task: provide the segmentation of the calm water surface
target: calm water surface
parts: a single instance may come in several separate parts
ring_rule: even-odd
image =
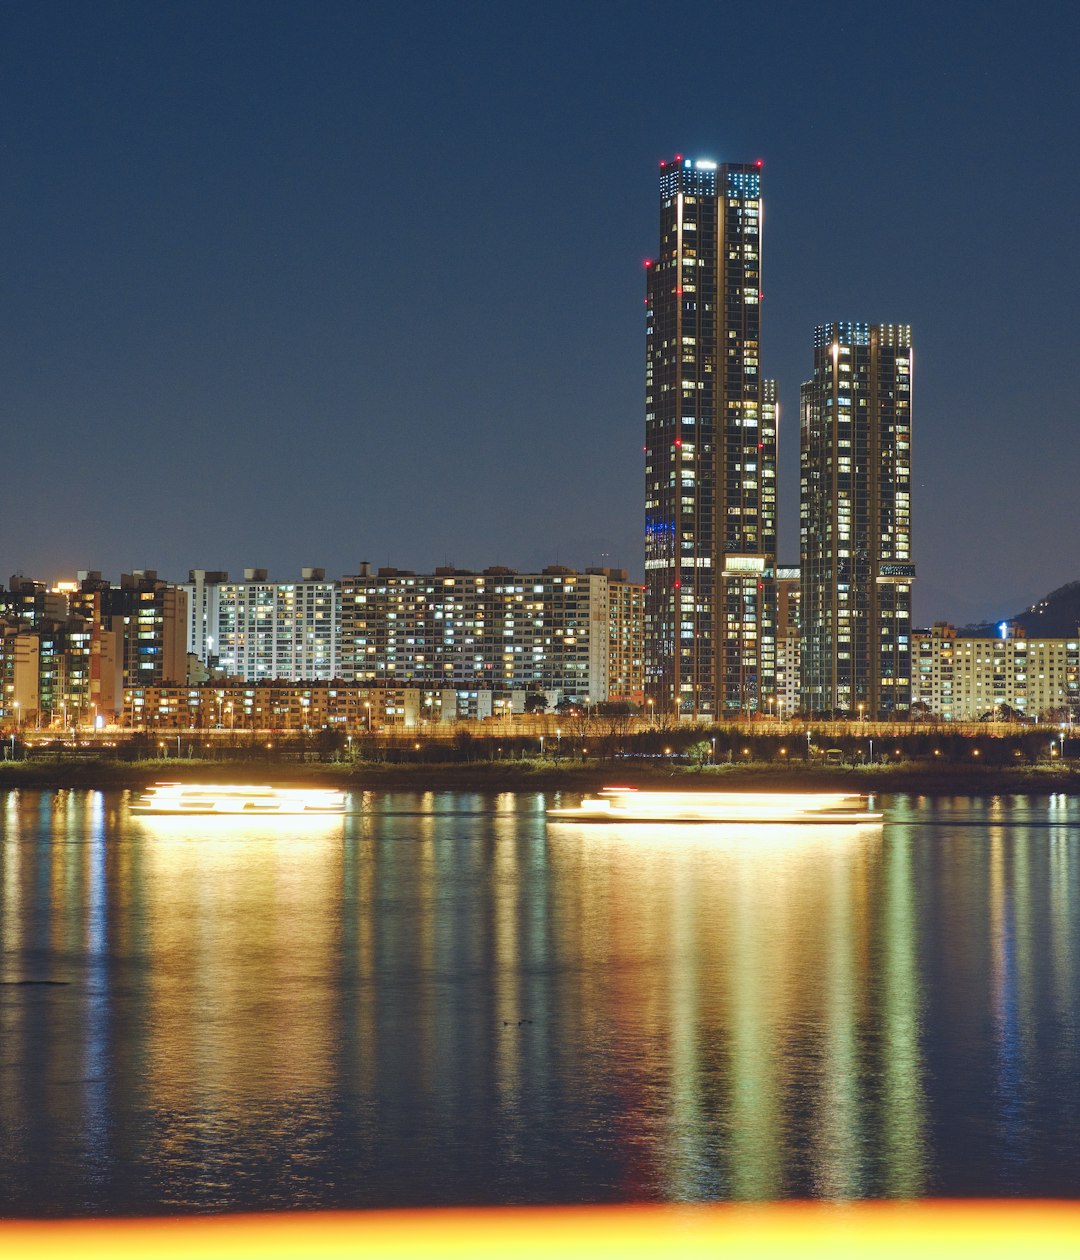
[[[18,791],[0,797],[0,1214],[39,1215],[293,1207],[953,1195],[1080,1195],[1080,802],[1066,797],[931,800],[887,797],[883,830],[746,829],[736,836],[702,828],[547,825],[541,795],[355,794],[345,820],[133,819],[125,793]]]

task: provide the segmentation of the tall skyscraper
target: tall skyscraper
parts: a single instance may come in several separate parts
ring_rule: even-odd
[[[801,390],[801,706],[805,712],[888,718],[908,711],[911,701],[911,593],[915,572],[911,551],[911,380],[913,357],[910,327],[905,325],[834,323],[815,328],[814,375]]]
[[[660,249],[647,265],[646,436],[646,502],[645,525],[647,695],[659,714],[708,719],[764,710],[775,685],[774,575],[776,544],[776,391],[760,374],[761,233],[761,163],[737,164],[679,157],[660,167]]]

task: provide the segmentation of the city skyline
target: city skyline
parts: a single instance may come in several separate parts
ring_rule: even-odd
[[[911,5],[907,23],[836,4],[806,15],[779,7],[725,26],[725,38],[768,55],[729,60],[708,87],[657,93],[643,84],[639,58],[653,36],[651,11],[630,5],[615,31],[602,16],[559,9],[502,23],[439,14],[406,34],[404,18],[327,5],[314,15],[240,4],[223,16],[204,6],[151,14],[120,6],[56,20],[28,9],[5,14],[3,52],[9,272],[2,355],[8,438],[0,572],[54,579],[91,566],[114,572],[153,567],[177,581],[193,563],[233,570],[255,563],[285,574],[313,562],[346,574],[363,559],[421,570],[446,561],[462,566],[618,565],[641,575],[640,461],[641,261],[656,246],[652,190],[656,162],[676,149],[720,161],[762,158],[769,189],[763,358],[779,389],[780,564],[797,560],[797,401],[812,327],[828,318],[898,319],[919,329],[915,623],[1005,617],[1078,575],[1080,546],[1067,508],[1080,439],[1067,372],[1077,262],[1062,243],[1077,177],[1060,159],[1075,140],[1075,122],[1060,101],[1073,13],[1037,12],[1021,27]],[[703,40],[720,19],[702,8]],[[1016,204],[1001,214],[1001,188]]]

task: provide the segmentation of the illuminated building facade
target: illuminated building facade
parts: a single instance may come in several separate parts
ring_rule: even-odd
[[[643,707],[645,703],[644,684],[644,622],[645,588],[642,584],[627,581],[625,570],[604,570],[609,579],[609,600],[610,654],[608,673],[608,701],[621,702]]]
[[[97,720],[112,721],[121,699],[122,634],[112,629],[103,614],[101,594],[84,594],[75,581],[52,585],[15,578],[9,591],[0,591],[0,722],[31,728],[89,724]]]
[[[518,690],[543,692],[552,704],[562,700],[592,703],[608,700],[612,643],[611,600],[614,587],[621,617],[634,617],[633,599],[621,594],[627,583],[603,570],[580,572],[560,566],[551,566],[531,575],[500,566],[477,573],[444,566],[428,576],[390,568],[341,578],[341,675],[345,680],[370,683],[413,684],[455,690]],[[626,662],[628,688],[634,690],[632,653]]]
[[[776,544],[776,392],[760,373],[761,239],[761,164],[724,164],[678,157],[660,167],[660,249],[647,266],[645,474],[646,692],[658,711],[703,720],[766,710],[766,699],[775,693],[774,573]]]
[[[776,572],[776,715],[781,718],[793,716],[800,710],[800,679],[801,589],[799,566],[778,566]]]
[[[117,633],[124,686],[183,683],[188,675],[185,642],[187,599],[184,591],[160,578],[155,570],[135,570],[130,574],[122,574],[119,586],[110,585],[95,571],[80,575],[79,594],[85,598],[99,597],[96,605],[103,625]]]
[[[326,580],[324,569],[304,568],[298,582],[270,582],[266,569],[246,568],[242,581],[229,582],[227,573],[203,570],[190,570],[188,582],[182,586],[190,607],[186,627],[186,651],[225,676],[241,678],[251,682],[276,679],[316,681],[333,679],[339,675],[338,646],[339,591],[336,582]]]
[[[911,593],[915,572],[911,550],[911,379],[913,355],[910,326],[834,322],[815,329],[813,378],[801,388],[801,707],[805,713],[888,718],[906,713],[911,704]]]
[[[1080,721],[1080,632],[1070,638],[1027,638],[1003,625],[997,637],[959,635],[953,626],[938,622],[930,629],[913,632],[914,681],[912,699],[934,716],[954,721],[973,721],[1017,715],[1047,722]]]
[[[643,701],[642,586],[628,581],[624,570],[595,569],[582,573],[556,565],[533,575],[498,566],[477,573],[446,567],[426,575],[385,567],[374,573],[365,564],[359,574],[328,582],[322,569],[304,569],[301,582],[270,583],[265,570],[247,569],[243,582],[228,582],[227,574],[193,569],[184,588],[190,602],[186,648],[220,677],[255,683],[273,680],[296,682],[344,681],[393,686],[417,685],[461,694],[464,710],[485,710],[480,692],[541,691],[552,705],[565,698],[590,703],[608,700],[614,678],[616,699]]]
[[[0,587],[0,620],[21,623],[32,626],[51,621],[61,621],[69,614],[67,593],[55,588],[49,588],[46,583],[25,578],[18,574],[12,576],[7,591]]]
[[[123,725],[136,729],[163,730],[284,731],[313,733],[326,728],[361,734],[388,725],[418,725],[423,707],[420,692],[402,688],[364,688],[326,683],[238,682],[205,684],[200,686],[131,688],[124,691]]]

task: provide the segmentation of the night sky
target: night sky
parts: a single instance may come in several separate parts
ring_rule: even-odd
[[[763,371],[781,385],[781,562],[798,562],[798,385],[810,372],[813,325],[838,318],[913,324],[916,619],[964,622],[1011,613],[1080,573],[1080,422],[1076,372],[1080,176],[1075,81],[1080,12],[1073,4],[568,4],[20,3],[0,14],[0,114],[4,273],[0,352],[0,582],[13,572],[52,580],[94,567],[113,577],[136,566],[182,581],[189,568],[265,567],[281,581],[314,564],[336,577],[366,561],[408,568],[614,564],[642,576],[644,259],[657,251],[657,162],[676,154],[765,163]]]

